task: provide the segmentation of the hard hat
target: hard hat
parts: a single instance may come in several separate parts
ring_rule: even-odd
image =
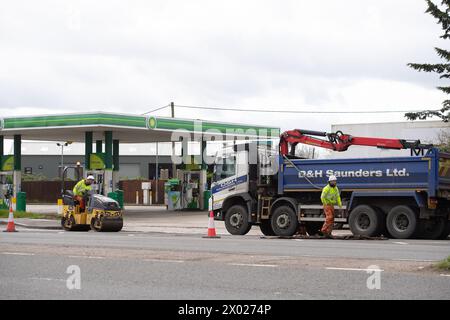
[[[86,180],[95,180],[95,177],[92,175],[88,175],[90,176],[87,176]]]
[[[332,181],[337,181],[337,180],[336,176],[332,175],[331,175],[328,180],[329,182]]]

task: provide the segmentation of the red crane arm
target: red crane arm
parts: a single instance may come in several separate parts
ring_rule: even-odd
[[[330,133],[296,129],[282,133],[280,137],[280,144],[279,146],[281,155],[294,155],[296,145],[299,143],[320,147],[340,152],[345,151],[352,145],[367,146],[389,149],[409,149],[418,150],[429,149],[433,146],[431,144],[425,145],[420,143],[420,140],[416,140],[408,141],[408,140],[384,138],[366,137],[357,137],[342,133],[340,130],[335,133]],[[327,137],[327,140],[316,138],[311,136],[318,136]],[[289,150],[289,145],[291,146],[291,150]]]

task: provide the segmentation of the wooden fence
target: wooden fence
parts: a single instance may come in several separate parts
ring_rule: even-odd
[[[26,197],[27,203],[56,203],[61,194],[61,181],[23,181],[21,187],[22,191],[26,193]],[[71,190],[75,186],[76,182],[74,181],[65,181],[65,190]]]
[[[56,203],[61,193],[61,181],[22,181],[22,191],[26,193],[27,203]],[[139,200],[139,204],[143,204],[143,192],[141,188],[141,182],[152,182],[152,187],[151,194],[152,200],[152,204],[164,204],[164,180],[125,180],[119,182],[119,188],[124,191],[124,203],[129,204],[136,204],[136,192],[138,192]],[[72,189],[76,183],[75,181],[67,181],[65,184],[65,189]],[[158,186],[158,199],[156,199],[156,186]]]
[[[124,191],[124,203],[132,204],[136,204],[136,191],[138,195],[139,204],[143,204],[143,191],[141,187],[142,182],[151,182],[152,191],[151,189],[152,204],[164,204],[164,186],[165,180],[125,180],[119,182],[119,188]],[[158,186],[158,199],[156,199],[156,189]]]

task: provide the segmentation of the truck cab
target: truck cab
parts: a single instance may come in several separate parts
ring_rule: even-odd
[[[252,225],[259,223],[257,214],[258,195],[258,191],[264,187],[264,191],[269,186],[275,193],[275,187],[274,180],[276,176],[278,166],[277,161],[277,153],[270,146],[254,143],[238,144],[224,149],[217,154],[214,167],[213,181],[211,187],[211,195],[209,209],[214,211],[215,220],[225,221],[225,225],[228,231],[232,234],[241,235],[245,234],[250,230]]]

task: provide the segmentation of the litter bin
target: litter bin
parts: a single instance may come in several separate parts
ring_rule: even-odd
[[[26,211],[26,193],[24,192],[18,192],[17,195],[16,210],[19,211]]]
[[[203,209],[205,210],[209,210],[209,200],[211,197],[211,191],[209,190],[205,190],[203,194]]]
[[[122,190],[116,190],[115,192],[117,196],[117,200],[119,204],[119,205],[123,210],[124,204],[124,191]]]

